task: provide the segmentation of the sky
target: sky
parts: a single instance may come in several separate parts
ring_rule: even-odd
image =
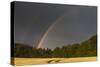
[[[83,6],[75,5],[77,6],[71,5],[65,5],[59,4],[61,5],[55,4],[51,4],[35,3],[19,2],[15,2],[14,9],[14,42],[17,43],[23,43],[31,46],[36,47],[41,43],[41,48],[52,48],[50,49],[57,47],[62,47],[64,45],[76,43],[79,43],[86,40],[92,36],[97,34],[97,10],[96,6]]]

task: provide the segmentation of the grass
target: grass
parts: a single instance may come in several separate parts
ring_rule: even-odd
[[[78,62],[91,61],[96,61],[96,57],[79,57],[77,58],[15,58],[14,62],[16,66],[27,65],[41,64],[45,64],[56,63],[65,63]]]

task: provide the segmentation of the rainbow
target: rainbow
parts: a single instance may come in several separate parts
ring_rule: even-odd
[[[64,18],[65,14],[61,16],[56,20],[54,22],[48,29],[43,36],[38,45],[37,48],[41,48],[42,45],[48,34],[54,27],[56,24]]]

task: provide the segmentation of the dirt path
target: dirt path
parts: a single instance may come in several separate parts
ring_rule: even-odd
[[[40,64],[44,64],[57,63],[65,63],[78,62],[91,61],[96,61],[97,58],[95,57],[81,57],[77,58],[15,58],[15,62],[14,60],[15,64],[15,65],[19,66],[20,65],[29,65]]]

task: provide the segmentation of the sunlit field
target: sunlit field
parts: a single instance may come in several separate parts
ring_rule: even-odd
[[[89,61],[96,61],[97,58],[95,57],[80,57],[76,58],[15,58],[15,60],[14,61],[16,66],[27,65],[41,64],[46,64],[59,63],[68,63],[71,62],[69,63],[74,62],[82,62],[86,61],[84,62]]]

